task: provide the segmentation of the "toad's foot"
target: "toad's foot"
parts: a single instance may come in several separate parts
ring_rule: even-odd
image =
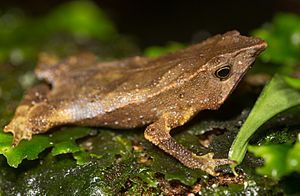
[[[29,128],[26,117],[21,116],[17,116],[19,117],[14,118],[8,125],[4,127],[4,132],[9,132],[13,133],[13,140],[12,145],[13,147],[17,146],[20,141],[24,139],[29,140],[32,138],[32,130]]]
[[[55,110],[54,106],[47,103],[42,102],[32,105],[20,105],[17,109],[15,115],[9,124],[4,128],[4,132],[11,132],[14,136],[12,145],[14,146],[18,145],[19,142],[24,139],[29,140],[31,139],[33,134],[45,133],[50,129],[56,126],[60,125],[60,119],[67,119],[62,117],[69,117],[64,115],[59,115],[61,112]]]
[[[16,146],[23,139],[29,140],[32,138],[32,134],[36,134],[34,133],[37,132],[37,128],[33,129],[32,123],[30,122],[32,118],[30,116],[34,108],[44,102],[47,98],[47,94],[50,90],[49,86],[44,84],[40,84],[33,88],[28,90],[27,94],[24,97],[22,101],[18,107],[17,108],[14,116],[10,123],[6,126],[4,128],[4,132],[9,132],[13,133],[14,138],[13,139],[13,144],[11,145]],[[38,124],[43,124],[44,120],[37,119],[36,121],[40,123]],[[37,116],[40,116],[41,112],[41,110],[36,110]]]
[[[213,159],[213,153],[209,153],[201,156],[196,155],[192,153],[192,158],[184,162],[185,165],[190,168],[195,169],[197,168],[202,170],[208,173],[213,176],[217,176],[220,174],[216,172],[215,173],[215,168],[222,165],[233,164],[235,164],[235,161],[230,160],[226,159]]]

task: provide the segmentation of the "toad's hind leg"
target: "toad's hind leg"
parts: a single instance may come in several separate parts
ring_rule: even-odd
[[[166,114],[162,116],[159,120],[148,126],[145,131],[145,138],[163,150],[177,159],[186,166],[193,169],[197,168],[202,170],[214,176],[219,175],[214,171],[216,166],[228,164],[233,164],[234,162],[227,159],[213,159],[213,153],[209,153],[205,155],[199,156],[186,149],[186,148],[179,144],[173,139],[169,133],[171,129],[184,124],[188,120],[190,116],[186,115],[179,116]]]

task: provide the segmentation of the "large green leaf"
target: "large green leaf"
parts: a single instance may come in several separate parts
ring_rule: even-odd
[[[229,159],[237,161],[237,164],[241,162],[246,152],[248,143],[255,131],[271,118],[284,111],[293,107],[300,105],[300,91],[294,87],[300,84],[300,79],[292,79],[288,77],[284,77],[277,75],[275,75],[268,85],[266,85],[245,122],[232,145],[229,154]]]
[[[268,42],[268,46],[267,50],[260,55],[260,59],[261,59],[265,62],[271,62],[280,66],[273,66],[271,70],[268,66],[264,66],[266,72],[289,74],[293,72],[294,68],[298,66],[300,62],[300,17],[296,15],[285,13],[281,13],[276,15],[271,23],[260,28],[254,31],[253,35],[260,37]],[[253,69],[260,69],[260,67],[256,67]]]
[[[289,144],[270,144],[259,146],[250,146],[249,145],[248,150],[253,153],[257,156],[263,157],[265,161],[263,167],[260,167],[255,170],[260,174],[270,176],[276,179],[280,179],[281,177],[291,173],[294,172],[300,172],[300,143],[299,141],[294,144],[295,145]]]

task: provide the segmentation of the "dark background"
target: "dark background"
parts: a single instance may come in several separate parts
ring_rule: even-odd
[[[207,1],[201,0],[172,1],[158,0],[149,1],[135,0],[130,1],[124,0],[93,0],[102,8],[103,8],[116,25],[120,33],[132,36],[136,39],[141,47],[153,45],[162,45],[169,41],[176,41],[188,43],[200,40],[212,34],[221,33],[229,30],[236,29],[245,34],[254,29],[271,20],[274,15],[279,12],[286,12],[300,13],[300,0],[222,0],[224,1],[211,0]],[[20,8],[30,15],[37,17],[48,12],[48,11],[62,3],[67,2],[66,0],[53,0],[49,1],[39,0],[10,0],[0,2],[0,9],[5,9],[15,7]]]

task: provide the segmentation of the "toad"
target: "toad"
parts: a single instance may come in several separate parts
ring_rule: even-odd
[[[49,84],[41,84],[29,90],[16,110],[15,115],[9,124],[5,127],[4,131],[14,133],[13,145],[17,145],[22,139],[30,140],[33,134],[44,133],[55,127],[65,125],[100,126],[121,129],[127,129],[145,126],[144,136],[148,140],[190,168],[198,168],[212,175],[216,175],[215,166],[234,163],[227,159],[213,159],[213,152],[201,156],[195,154],[176,142],[170,135],[171,130],[184,124],[202,110],[215,110],[219,108],[235,88],[254,60],[267,46],[266,42],[258,38],[242,36],[236,31],[231,31],[224,34],[211,37],[204,41],[173,53],[156,58],[134,57],[108,62],[99,62],[94,54],[73,56],[61,61],[50,58],[44,58],[37,67],[35,71],[38,78]]]

